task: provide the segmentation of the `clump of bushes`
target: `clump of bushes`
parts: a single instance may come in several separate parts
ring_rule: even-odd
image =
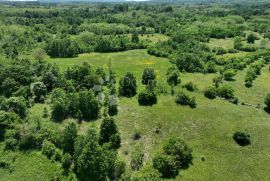
[[[250,134],[245,131],[236,131],[233,135],[233,139],[241,146],[245,146],[251,144]]]
[[[226,49],[222,47],[216,47],[214,48],[213,48],[212,52],[216,54],[217,55],[222,55],[227,53],[228,52],[227,49]]]
[[[147,90],[145,90],[141,92],[138,96],[138,101],[139,105],[150,106],[151,106],[157,103],[157,94],[156,96],[155,92]]]
[[[224,71],[223,74],[224,80],[229,81],[235,80],[232,78],[236,75],[236,71],[232,69],[228,69]]]
[[[181,91],[177,94],[175,102],[178,104],[183,105],[187,105],[191,107],[191,108],[195,108],[197,104],[196,103],[195,97],[191,97],[184,92],[185,91]]]
[[[211,99],[215,99],[217,94],[216,88],[214,87],[208,87],[204,92],[204,96],[207,98]]]
[[[192,162],[193,157],[192,156],[192,149],[188,147],[186,143],[180,139],[178,138],[171,138],[163,147],[163,152],[156,155],[153,160],[153,167],[159,171],[162,175],[163,178],[172,178],[176,177],[179,173],[180,168],[181,169],[187,169]]]
[[[183,88],[185,88],[189,91],[193,92],[193,91],[197,90],[197,89],[196,85],[192,82],[189,82],[185,84],[184,83]]]
[[[261,70],[261,69],[263,66],[263,62],[261,61],[257,62],[256,62],[252,64],[251,64],[247,71],[245,78],[245,86],[248,87],[252,87],[253,83],[253,82],[256,78],[259,74],[260,76]]]
[[[233,99],[234,97],[234,91],[232,87],[228,85],[224,85],[217,88],[217,95],[222,98],[229,99]]]
[[[44,140],[44,141],[42,145],[42,154],[44,155],[50,159],[57,161],[61,161],[62,157],[62,152],[57,148],[56,147],[54,144],[47,140]]]

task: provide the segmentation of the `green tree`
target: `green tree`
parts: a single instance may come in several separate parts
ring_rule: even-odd
[[[58,89],[54,89],[51,95],[51,100],[52,114],[52,118],[56,121],[60,121],[66,118],[66,117],[68,113],[68,109],[69,103],[68,98],[66,93],[63,89],[57,88]]]
[[[128,97],[132,97],[136,95],[137,88],[136,79],[134,75],[131,73],[129,72],[120,80],[119,85],[120,83],[119,88],[119,94],[122,96]]]
[[[63,132],[62,137],[61,145],[63,149],[63,151],[66,153],[70,153],[68,154],[73,155],[75,147],[75,141],[77,137],[78,133],[76,132],[78,132],[76,124],[73,122],[71,123],[69,123],[65,128]]]
[[[157,96],[153,91],[145,90],[143,91],[140,93],[139,93],[138,97],[138,101],[139,105],[150,106],[151,106],[157,103]]]
[[[46,99],[45,98],[47,91],[47,89],[44,83],[42,82],[36,82],[31,85],[33,94],[35,95],[35,100],[38,102],[42,102]]]
[[[108,170],[108,166],[105,153],[103,149],[98,143],[98,140],[95,129],[90,129],[87,134],[87,136],[85,142],[82,146],[77,152],[77,153],[81,153],[78,156],[76,164],[76,173],[80,181],[101,181],[106,180],[107,170]]]
[[[172,178],[176,177],[179,173],[179,170],[175,161],[173,157],[169,155],[159,154],[155,156],[153,160],[153,167],[159,171],[162,175],[162,177],[167,178]]]
[[[107,118],[104,118],[101,124],[100,129],[100,133],[99,142],[102,146],[105,143],[111,143],[111,146],[115,149],[119,148],[121,143],[121,139],[119,142],[119,137],[120,139],[118,128],[115,122],[114,118],[110,117],[105,117]]]
[[[156,78],[156,73],[154,69],[155,68],[145,68],[143,72],[142,79],[142,84],[147,85],[150,81],[154,81]]]
[[[254,44],[256,39],[257,39],[257,36],[253,33],[252,33],[248,35],[247,38],[247,42],[250,43]]]
[[[240,50],[242,47],[243,46],[242,43],[241,37],[236,37],[234,40],[234,49]]]

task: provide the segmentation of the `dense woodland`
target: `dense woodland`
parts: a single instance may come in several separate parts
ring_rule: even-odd
[[[193,179],[188,172],[194,165],[199,164],[193,154],[198,145],[189,143],[182,134],[170,136],[166,136],[166,131],[159,125],[151,125],[153,134],[162,135],[163,143],[155,144],[158,152],[146,152],[143,144],[131,144],[132,151],[121,150],[123,145],[129,144],[128,140],[135,142],[142,142],[143,134],[135,127],[129,138],[123,137],[122,133],[123,129],[118,127],[118,119],[122,119],[121,114],[121,103],[131,100],[142,109],[151,109],[167,100],[172,101],[168,107],[183,107],[190,114],[201,106],[201,100],[213,102],[217,99],[233,108],[243,106],[256,107],[270,122],[270,88],[265,94],[261,105],[251,105],[240,98],[232,85],[238,74],[244,73],[243,85],[246,91],[257,87],[254,83],[261,75],[261,71],[266,68],[269,73],[270,51],[270,4],[265,3],[223,4],[190,4],[186,5],[169,3],[162,4],[158,3],[73,3],[68,4],[30,3],[1,3],[0,8],[0,159],[0,173],[16,175],[22,166],[14,166],[21,153],[38,154],[38,158],[49,160],[48,164],[58,165],[53,174],[40,180],[153,180],[174,179],[181,180],[182,171],[186,180]],[[86,60],[82,63],[75,63],[66,69],[50,61],[57,60],[76,59],[88,54],[104,55],[108,53],[129,51],[138,49],[145,50],[152,57],[164,58],[169,62],[167,67],[162,67],[166,72],[161,76],[160,71],[150,66],[146,66],[140,72],[140,78],[132,71],[123,72],[120,77],[117,68],[110,60],[100,67],[93,66]],[[239,124],[229,136],[230,142],[240,148],[252,146],[251,134]],[[212,76],[211,82],[203,90],[196,86],[196,80],[183,82],[186,76],[192,75]],[[200,163],[208,159],[201,155]],[[35,106],[40,106],[44,109],[36,111]],[[163,110],[158,109],[156,118]],[[129,113],[125,113],[125,118],[129,119]],[[270,178],[269,172],[263,179]],[[82,124],[88,127],[82,131]],[[226,42],[230,43],[231,47],[225,46]],[[6,180],[16,180],[14,176]],[[234,119],[246,119],[240,116]],[[214,43],[222,41],[218,46]],[[11,155],[5,158],[5,154]]]

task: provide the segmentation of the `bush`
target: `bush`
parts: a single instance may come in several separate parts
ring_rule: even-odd
[[[232,81],[234,76],[236,75],[236,71],[232,69],[229,69],[224,72],[223,73],[224,79],[227,81]]]
[[[132,169],[132,170],[137,171],[143,166],[144,156],[143,149],[138,146],[136,147],[135,148],[131,154],[131,158],[130,165]]]
[[[175,102],[178,104],[183,105],[188,105],[192,108],[195,108],[196,106],[196,102],[195,97],[190,98],[189,96],[182,91],[181,91],[177,94]]]
[[[62,161],[61,159],[62,166],[65,170],[69,170],[70,167],[72,163],[72,156],[69,154],[67,153],[62,156]]]
[[[211,51],[217,55],[222,55],[227,53],[227,50],[225,48],[221,47],[216,47]]]
[[[3,147],[7,150],[15,150],[18,144],[18,141],[16,139],[12,138],[9,138],[5,140],[5,147]]]
[[[179,169],[184,169],[188,168],[191,163],[192,165],[192,158],[193,160],[192,154],[192,150],[187,146],[185,142],[180,139],[176,138],[171,138],[163,147],[163,152],[155,156],[153,160],[153,167],[157,169],[162,175],[165,178],[173,178],[177,176],[179,172]]]
[[[179,171],[177,167],[176,163],[172,156],[160,154],[158,155],[156,155],[153,160],[153,167],[159,171],[162,175],[162,177],[167,178],[172,178],[176,177],[179,173]]]
[[[146,90],[142,92],[138,95],[138,101],[139,105],[150,106],[151,106],[157,103],[157,95],[152,91]]]
[[[270,93],[268,94],[266,95],[268,96],[266,96],[264,101],[266,106],[265,109],[266,111],[270,113]]]
[[[183,85],[183,87],[187,89],[187,90],[192,92],[196,90],[197,88],[195,87],[197,86],[192,83],[194,82],[189,82]]]
[[[215,87],[208,87],[204,92],[204,96],[207,98],[211,99],[215,99],[216,97],[217,92]]]
[[[50,160],[55,153],[56,151],[56,148],[54,144],[47,140],[44,140],[43,144],[42,145],[42,154],[49,158]]]
[[[108,113],[110,116],[114,116],[118,114],[118,105],[109,105],[108,108]]]
[[[251,135],[244,131],[238,131],[233,134],[233,139],[241,146],[245,146],[251,144],[250,136]]]
[[[164,152],[164,153],[168,155],[173,156],[177,164],[179,170],[180,169],[185,169],[189,167],[189,166],[192,162],[193,157],[192,156],[192,149],[188,147],[186,143],[182,140],[178,138],[172,138],[163,146]]]
[[[224,85],[220,87],[217,89],[217,95],[222,98],[229,99],[235,98],[234,97],[234,91],[231,86],[228,85]]]

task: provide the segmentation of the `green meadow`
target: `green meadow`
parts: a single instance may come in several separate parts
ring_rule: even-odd
[[[151,164],[151,159],[156,153],[160,151],[162,143],[170,137],[180,137],[185,140],[193,149],[193,165],[187,170],[182,172],[176,179],[187,180],[254,180],[269,180],[270,177],[266,168],[270,166],[269,158],[270,146],[270,117],[263,109],[264,99],[265,95],[270,89],[270,77],[269,66],[265,66],[262,70],[262,74],[255,80],[253,88],[246,88],[244,84],[246,69],[238,72],[233,82],[224,82],[224,84],[229,84],[235,89],[235,94],[239,99],[240,103],[236,105],[222,99],[208,100],[203,95],[203,90],[212,84],[212,80],[215,74],[187,73],[181,73],[181,84],[191,81],[197,86],[198,90],[190,94],[196,97],[197,103],[197,108],[193,109],[183,106],[177,106],[174,101],[175,97],[170,95],[158,95],[158,104],[151,107],[147,107],[139,106],[136,97],[132,98],[120,98],[119,114],[116,117],[117,123],[120,129],[122,140],[122,145],[119,152],[126,160],[131,159],[129,155],[137,144],[142,144],[145,152],[145,164]],[[169,65],[169,60],[164,58],[158,58],[147,54],[146,50],[134,50],[130,51],[113,53],[99,53],[83,54],[76,58],[54,59],[47,58],[47,61],[59,65],[62,71],[73,65],[88,62],[93,68],[102,67],[106,69],[109,61],[112,63],[113,69],[116,73],[118,81],[127,71],[135,74],[138,82],[140,81],[142,72],[145,67],[151,67],[155,68],[158,74],[158,80],[163,81],[160,77],[165,77],[167,68]],[[234,142],[232,138],[232,134],[239,129],[247,130],[252,135],[252,142],[251,146],[241,147]],[[100,120],[92,122],[80,124],[80,128],[82,135],[86,130],[91,123],[99,128]],[[134,141],[131,136],[136,132],[140,132],[142,136],[141,140]],[[32,108],[32,112],[41,111],[45,105],[37,105]],[[240,104],[243,102],[253,105],[262,105],[258,108]],[[153,128],[158,127],[162,130],[157,134]],[[140,84],[139,90],[144,89]],[[176,90],[181,89],[179,85]],[[60,123],[49,123],[57,125]]]

